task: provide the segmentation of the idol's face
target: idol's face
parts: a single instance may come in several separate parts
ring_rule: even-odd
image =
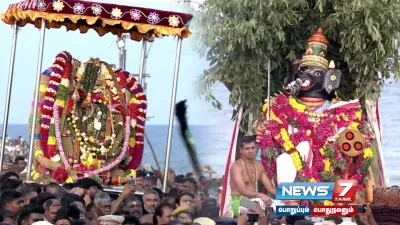
[[[307,67],[301,69],[298,74],[298,78],[300,78],[304,81],[309,81],[308,85],[303,85],[301,88],[301,92],[305,92],[313,90],[322,90],[325,78],[326,71],[320,68],[316,67]]]

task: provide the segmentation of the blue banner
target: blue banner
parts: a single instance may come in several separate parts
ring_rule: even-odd
[[[276,206],[276,216],[311,216],[311,206]]]
[[[334,187],[334,183],[324,183],[326,182],[314,183],[293,182],[289,183],[279,183],[276,193],[276,198],[279,200],[332,200],[332,198]]]

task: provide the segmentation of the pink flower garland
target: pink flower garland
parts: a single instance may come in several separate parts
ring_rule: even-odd
[[[125,122],[125,135],[124,144],[121,152],[117,158],[116,160],[106,166],[99,169],[93,171],[89,171],[85,176],[85,177],[98,175],[98,174],[109,171],[120,163],[123,159],[127,151],[129,145],[130,129],[130,118],[131,117],[127,116]],[[54,104],[53,109],[53,113],[55,125],[57,147],[58,147],[62,161],[66,168],[70,166],[65,154],[62,144],[60,126],[60,120],[58,110],[59,106],[56,104]],[[73,167],[79,167],[79,165],[77,165]]]
[[[61,134],[60,127],[59,108],[58,104],[56,102],[53,106],[53,114],[55,129],[55,133],[57,146],[59,150],[61,159],[66,169],[67,169],[71,167],[65,154],[62,144]]]
[[[106,166],[99,169],[93,171],[89,171],[87,175],[90,176],[94,176],[100,174],[100,173],[109,171],[113,168],[117,166],[123,159],[127,151],[129,145],[130,129],[130,116],[128,116],[126,117],[125,128],[125,135],[124,142],[122,150],[120,154],[115,161],[114,161]]]

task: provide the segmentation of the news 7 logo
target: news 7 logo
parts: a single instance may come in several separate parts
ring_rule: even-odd
[[[339,180],[334,183],[327,183],[323,182],[319,183],[305,183],[301,182],[293,183],[279,183],[277,190],[276,198],[280,200],[331,200],[336,203],[351,203],[355,201],[355,197],[357,189],[357,181],[353,180]]]
[[[335,182],[335,184],[332,198],[332,202],[339,203],[350,203],[355,201],[355,198],[357,190],[358,182],[355,180],[339,180]]]

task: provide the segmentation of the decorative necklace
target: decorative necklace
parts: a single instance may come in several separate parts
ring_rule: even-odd
[[[257,171],[255,161],[253,165],[254,165],[255,177],[254,175],[255,180],[254,178],[255,189],[257,192]],[[246,169],[247,174],[249,178],[250,183],[254,182],[253,181],[252,182],[251,177],[247,167],[247,165],[244,159],[242,158],[243,161]]]

